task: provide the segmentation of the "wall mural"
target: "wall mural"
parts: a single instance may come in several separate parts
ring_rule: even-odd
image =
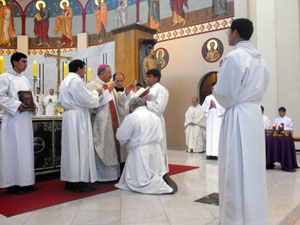
[[[89,45],[95,45],[105,43],[113,40],[111,30],[133,23],[138,23],[143,24],[157,30],[159,33],[207,21],[233,16],[233,0],[130,0],[21,0],[0,0],[0,46],[7,47],[16,48],[16,35],[28,35],[30,38],[29,48],[50,48],[56,47],[56,41],[60,39],[65,47],[76,47],[77,43],[77,33],[87,32],[89,35]]]
[[[202,55],[204,59],[208,62],[212,63],[215,62],[219,59],[220,59],[223,53],[223,45],[221,41],[219,39],[215,38],[210,38],[212,39],[208,39],[203,45],[202,50]]]

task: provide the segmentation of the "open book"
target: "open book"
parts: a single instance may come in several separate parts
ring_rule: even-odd
[[[135,93],[134,94],[132,97],[135,98],[139,98],[137,97],[141,98],[145,97],[148,93],[149,95],[150,89],[150,87],[146,87],[148,88],[141,88]]]

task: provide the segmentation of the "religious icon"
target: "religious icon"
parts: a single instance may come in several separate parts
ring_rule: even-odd
[[[160,31],[159,27],[160,25],[160,5],[159,0],[148,0],[148,20],[150,28],[155,29],[158,31]]]
[[[166,49],[162,48],[160,48],[156,50],[155,55],[157,61],[160,66],[161,69],[165,68],[168,63],[169,59],[169,55]]]
[[[115,13],[115,19],[117,27],[119,28],[123,26],[127,25],[127,12],[128,4],[128,0],[119,0],[118,8],[114,11]]]
[[[97,8],[94,12],[94,13],[96,17],[96,31],[98,39],[98,43],[102,44],[106,35],[107,23],[107,4],[103,1],[105,0],[95,0],[95,2],[97,6]]]
[[[50,13],[49,9],[46,8],[46,3],[43,1],[37,1],[36,6],[37,10],[39,10],[39,14],[38,12],[34,17],[34,32],[38,42],[37,46],[40,46],[45,45],[48,47],[50,47],[49,42],[48,32],[49,24]]]
[[[202,48],[202,54],[204,59],[208,62],[215,62],[222,56],[223,52],[223,46],[222,42],[218,39],[214,38],[210,38],[212,39],[207,40],[204,44]]]
[[[10,40],[13,40],[14,36],[14,8],[11,2],[7,2],[7,6],[5,0],[0,0],[0,45],[5,44],[7,44],[7,47],[10,47],[11,43]]]
[[[184,5],[188,10],[188,0],[170,0],[170,4],[172,13],[172,26],[176,26],[177,24],[181,24],[181,26],[184,26],[186,23],[185,17],[185,13],[183,7]]]
[[[56,35],[56,37],[61,30],[62,43],[62,47],[63,46],[67,43],[71,43],[69,44],[70,48],[73,44],[72,37],[72,26],[73,10],[70,6],[69,8],[69,1],[67,0],[63,0],[60,2],[60,6],[63,10],[62,9],[62,14],[58,16],[56,16],[55,27],[54,31]]]

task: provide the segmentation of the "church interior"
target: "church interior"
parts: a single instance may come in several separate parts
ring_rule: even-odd
[[[300,0],[263,0],[118,0],[0,0],[0,74],[11,69],[10,56],[17,51],[28,55],[28,66],[23,75],[28,78],[34,91],[39,87],[42,94],[48,95],[51,88],[59,95],[60,84],[68,75],[67,67],[72,59],[82,59],[86,65],[85,84],[97,78],[97,69],[100,64],[111,65],[112,73],[121,72],[125,74],[124,84],[140,83],[145,86],[143,74],[143,60],[150,55],[150,48],[154,49],[154,58],[158,64],[161,72],[161,84],[169,90],[169,99],[164,114],[169,162],[171,164],[196,167],[185,172],[175,174],[171,176],[178,186],[178,192],[174,195],[147,195],[118,189],[69,201],[8,216],[0,212],[0,225],[58,225],[174,225],[219,224],[219,208],[217,203],[202,203],[197,200],[218,192],[218,160],[207,160],[205,154],[187,152],[185,129],[185,115],[193,97],[197,97],[202,105],[206,96],[211,95],[211,85],[218,80],[218,73],[223,60],[232,49],[228,44],[226,32],[235,18],[248,18],[254,23],[254,32],[250,41],[263,56],[270,74],[270,84],[260,104],[264,106],[264,114],[268,116],[272,124],[278,116],[278,108],[282,106],[286,108],[288,117],[292,118],[294,127],[293,134],[298,165],[300,165],[300,112],[300,102],[297,97],[300,93]],[[299,191],[300,180],[299,169],[292,172],[281,171],[281,165],[276,163],[274,169],[266,171],[268,202],[268,224],[277,225],[300,225],[300,195]],[[34,134],[40,133],[43,140],[37,140],[37,145],[43,145],[47,152],[35,151],[37,176],[49,179],[60,171],[60,145],[62,121],[63,115],[41,116],[33,117]],[[0,188],[0,201],[10,201]],[[45,19],[40,18],[42,8]],[[10,19],[4,19],[9,13]],[[30,203],[30,198],[23,201]],[[119,6],[125,2],[125,6]]]

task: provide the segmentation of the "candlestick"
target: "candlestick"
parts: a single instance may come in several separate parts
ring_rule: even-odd
[[[37,75],[37,63],[35,60],[33,63],[33,76],[36,77]]]
[[[0,57],[0,74],[4,73],[3,72],[3,57]]]
[[[91,68],[89,68],[88,71],[88,82],[92,81],[91,80]]]
[[[64,64],[64,78],[66,78],[68,73],[68,65],[66,64]]]

